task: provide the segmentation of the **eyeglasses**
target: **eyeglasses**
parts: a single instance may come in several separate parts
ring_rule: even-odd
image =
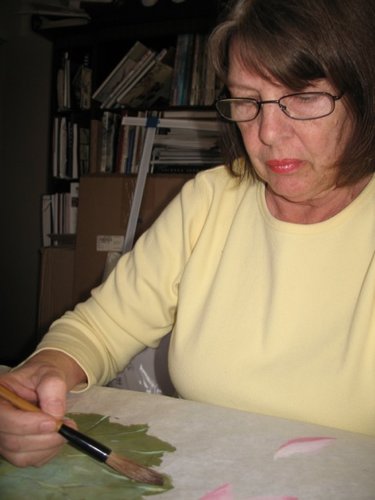
[[[301,93],[295,93],[284,96],[277,100],[258,100],[254,98],[219,98],[216,102],[216,108],[220,115],[226,120],[233,122],[245,122],[253,120],[258,116],[264,104],[277,104],[283,113],[294,120],[312,120],[322,118],[331,114],[335,108],[335,102],[341,98],[343,94],[336,96],[326,92],[305,92]]]

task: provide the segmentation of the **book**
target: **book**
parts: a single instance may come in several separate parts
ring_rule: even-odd
[[[173,75],[171,88],[170,103],[172,105],[187,105],[189,102],[191,74],[195,35],[190,33],[185,33],[178,35],[177,42]]]
[[[204,61],[205,63],[203,67],[204,73],[202,76],[204,84],[201,85],[201,93],[200,104],[209,106],[213,105],[217,96],[217,88],[216,90],[217,82],[216,74],[211,61],[208,54],[208,48],[206,43],[204,54]]]
[[[72,167],[71,178],[74,179],[78,179],[79,177],[79,146],[80,148],[79,139],[79,128],[78,123],[72,123]]]
[[[61,117],[59,121],[58,142],[58,159],[57,178],[66,178],[67,174],[67,163],[68,159],[67,154],[68,134],[67,127],[67,121],[66,117]]]
[[[66,193],[65,200],[65,218],[64,233],[71,234],[75,234],[77,230],[78,211],[79,199],[79,182],[70,182],[70,189],[69,193]]]
[[[139,128],[134,126],[129,126],[128,137],[127,146],[128,150],[127,159],[126,157],[125,172],[126,174],[130,174],[132,169],[132,163],[134,150],[135,146],[136,128]]]
[[[57,71],[56,80],[56,93],[57,107],[58,111],[60,111],[64,110],[64,69],[63,67],[59,67]]]
[[[71,105],[71,92],[70,88],[71,82],[70,63],[71,65],[69,54],[66,50],[63,55],[61,63],[57,71],[56,80],[57,106],[59,111],[63,111],[69,109]]]
[[[101,143],[100,166],[99,171],[101,172],[110,173],[114,171],[115,165],[115,150],[116,150],[118,134],[120,122],[120,116],[116,113],[108,110],[103,112],[101,131]]]
[[[79,151],[78,155],[79,159],[79,175],[87,175],[90,171],[90,129],[86,126],[79,126]]]
[[[191,119],[199,121],[200,120],[211,120],[216,123],[217,119],[217,112],[214,110],[185,109],[180,110],[172,109],[170,110],[166,110],[162,111],[162,118],[179,119],[187,119],[191,120]]]
[[[125,166],[127,161],[128,153],[128,143],[127,145],[128,140],[129,126],[123,123],[121,123],[119,131],[118,141],[116,153],[115,167],[114,170],[117,173],[125,173]]]
[[[136,84],[151,67],[155,64],[155,59],[156,55],[155,51],[150,49],[122,82],[118,86],[111,95],[110,99],[103,103],[102,107],[110,107],[114,105],[117,106],[120,99]]]
[[[117,102],[122,105],[137,109],[141,107],[150,107],[153,103],[161,98],[161,94],[168,98],[173,71],[173,68],[162,61],[167,56],[167,52],[164,48],[154,60],[152,66],[144,71],[144,73],[139,80],[134,83],[135,84],[117,98]]]
[[[72,85],[76,106],[80,109],[84,110],[87,109],[87,110],[91,108],[92,81],[92,70],[89,66],[88,56],[85,56],[83,63],[79,66],[73,78]]]
[[[133,142],[131,154],[133,154],[129,160],[129,164],[128,173],[133,174],[138,174],[139,165],[142,153],[144,140],[145,128],[143,127],[135,127],[134,133],[132,137]],[[144,117],[148,114],[144,111],[138,111],[137,115],[140,119]]]
[[[43,194],[42,197],[42,243],[43,247],[47,247],[51,246],[52,221],[52,194]]]
[[[130,173],[137,174],[138,172],[141,158],[144,144],[146,128],[137,126],[136,128],[134,142],[133,156],[132,159]],[[138,111],[138,117],[146,117],[148,112],[143,111]]]
[[[183,73],[181,76],[181,90],[180,105],[188,105],[189,103],[191,88],[191,75],[193,66],[193,62],[194,42],[196,35],[192,34],[188,34],[184,57]]]
[[[110,124],[112,113],[109,111],[104,111],[101,121],[101,146],[99,160],[99,172],[107,172],[107,161],[108,151],[110,144]]]
[[[63,98],[63,109],[70,109],[71,105],[71,88],[70,90],[71,79],[70,66],[71,62],[70,60],[69,53],[65,51],[64,55],[63,68],[64,73]]]
[[[139,61],[129,72],[123,80],[116,86],[108,97],[101,105],[102,109],[114,107],[117,107],[118,105],[117,101],[119,96],[122,95],[136,83],[142,76],[154,63],[156,53],[152,49],[148,49],[148,50]]]
[[[173,106],[178,104],[180,90],[179,89],[180,74],[181,74],[183,62],[182,53],[183,49],[183,45],[186,35],[184,34],[179,34],[177,37],[175,57],[173,73],[171,86],[170,101],[170,105]]]
[[[108,99],[113,91],[126,77],[130,72],[140,61],[149,49],[138,40],[125,55],[97,89],[92,96],[93,99],[103,103]]]
[[[58,178],[59,164],[59,146],[60,124],[60,118],[58,117],[54,117],[53,124],[52,150],[52,174],[54,178]]]
[[[90,130],[87,124],[81,121],[75,116],[69,114],[66,116],[56,116],[53,121],[52,142],[52,177],[59,179],[77,179],[82,175],[90,172]],[[92,146],[94,149],[94,142]]]
[[[189,103],[192,107],[200,104],[200,94],[201,80],[203,59],[202,56],[203,43],[204,43],[203,35],[199,34],[195,34],[194,44],[193,61],[191,73],[190,93],[189,98]]]
[[[217,133],[212,133],[196,130],[185,130],[173,130],[163,133],[159,131],[155,138],[154,143],[158,145],[183,148],[188,150],[189,148],[196,149],[208,149],[217,147],[219,138]]]
[[[155,175],[160,174],[170,175],[175,174],[195,174],[203,170],[206,170],[213,167],[213,165],[191,164],[178,164],[174,163],[172,164],[157,164],[153,165],[151,173]]]
[[[51,237],[55,234],[59,234],[60,232],[60,227],[59,222],[60,218],[59,215],[59,200],[60,194],[58,193],[54,193],[51,197],[51,209],[52,214],[51,229]]]
[[[98,173],[100,170],[101,141],[102,139],[102,124],[100,118],[92,118],[90,122],[90,138],[89,161],[89,172],[92,174]]]
[[[79,182],[70,182],[69,192],[46,194],[42,195],[42,240],[43,246],[59,245],[62,241],[69,242],[74,241],[66,239],[66,235],[74,235],[77,230],[79,195]]]

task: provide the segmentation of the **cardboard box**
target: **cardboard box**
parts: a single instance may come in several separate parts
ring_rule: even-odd
[[[101,283],[107,255],[104,246],[98,247],[98,236],[104,236],[108,242],[115,241],[113,237],[124,236],[131,207],[132,196],[136,181],[134,176],[105,176],[95,175],[81,178],[76,247],[73,297],[76,302],[84,300],[89,296],[91,289]],[[191,176],[175,174],[166,176],[160,175],[148,176],[142,201],[136,234],[136,238],[148,228],[174,196],[178,193],[182,186]]]
[[[48,247],[41,250],[41,267],[38,324],[39,339],[43,336],[52,322],[63,314],[67,310],[72,309],[74,305],[73,292],[74,258],[75,255],[74,248],[66,247]]]

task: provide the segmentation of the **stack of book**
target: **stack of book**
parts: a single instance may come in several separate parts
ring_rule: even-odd
[[[171,106],[212,106],[219,91],[219,84],[215,74],[207,52],[207,35],[199,34],[189,34],[180,34],[177,39],[176,53],[175,60],[173,78],[171,86],[170,103]]]
[[[146,109],[164,106],[212,106],[218,93],[218,82],[211,63],[207,53],[207,35],[186,33],[177,37],[176,46],[158,52],[149,48],[139,41],[136,42],[93,94],[93,99],[99,102],[102,109],[128,108],[139,109]]]
[[[92,70],[89,63],[89,57],[86,53],[81,61],[72,60],[68,51],[65,51],[62,56],[62,60],[60,66],[57,70],[56,85],[57,108],[59,112],[75,109],[76,110],[87,110],[91,108],[92,80]]]
[[[199,171],[219,164],[223,162],[222,156],[219,148],[219,129],[215,111],[184,111],[170,110],[162,112],[148,112],[142,111],[136,112],[125,111],[120,114],[113,111],[105,111],[101,121],[92,121],[90,168],[90,173],[114,173],[137,174],[138,172],[144,146],[146,128],[145,124],[148,117],[158,118],[162,124],[164,119],[173,125],[166,127],[160,124],[157,128],[152,147],[152,152],[149,167],[149,173],[195,173]],[[185,121],[189,121],[189,127],[185,128],[178,126]]]
[[[107,109],[123,107],[141,108],[147,108],[160,103],[164,103],[168,101],[173,70],[173,64],[175,48],[163,49],[158,52],[151,49],[137,41],[93,94],[93,99],[99,102],[102,109]]]
[[[42,242],[44,247],[55,245],[72,243],[77,227],[78,204],[79,196],[79,182],[71,182],[69,192],[48,194],[42,195],[42,222],[43,240]]]
[[[54,118],[53,129],[53,144],[52,161],[53,177],[61,179],[76,179],[89,172],[89,165],[90,133],[89,127],[80,122],[72,115],[59,115]]]
[[[166,128],[162,127],[158,128],[154,141],[149,169],[150,173],[159,174],[164,173],[168,174],[175,173],[195,173],[201,170],[209,168],[222,163],[223,161],[219,145],[219,132],[216,120],[216,116],[214,112],[187,112],[168,111],[163,113],[163,118],[174,121],[183,120],[193,120],[196,125],[195,128],[179,128],[170,127]],[[213,127],[207,127],[207,123],[211,123]],[[206,125],[203,127],[199,126],[202,122]]]

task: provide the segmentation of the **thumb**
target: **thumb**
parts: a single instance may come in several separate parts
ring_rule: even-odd
[[[39,405],[42,411],[54,417],[59,420],[63,419],[66,409],[66,399],[67,387],[65,382],[62,378],[52,375],[54,376],[46,376],[42,378],[38,386],[37,390],[39,402]]]

